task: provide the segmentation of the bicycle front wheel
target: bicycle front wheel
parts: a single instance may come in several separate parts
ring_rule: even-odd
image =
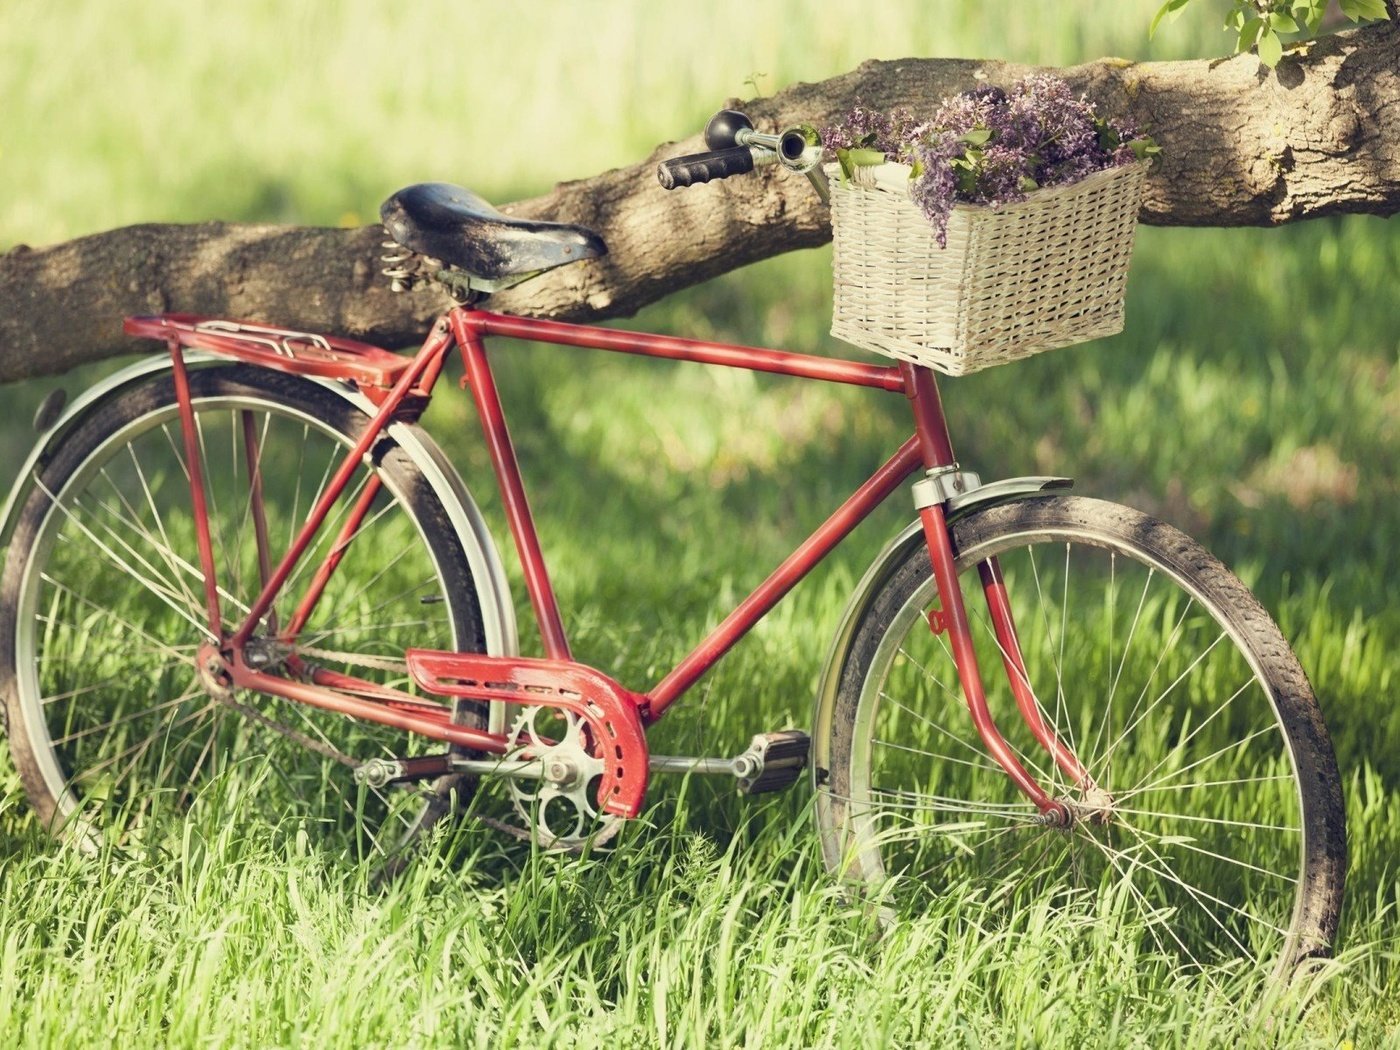
[[[115,395],[79,423],[34,480],[34,490],[22,510],[0,584],[0,674],[12,753],[31,803],[45,823],[89,842],[151,828],[160,815],[180,817],[215,782],[223,799],[277,821],[323,833],[337,846],[365,857],[393,853],[441,812],[463,785],[448,778],[419,789],[376,788],[357,783],[352,770],[369,759],[405,756],[443,745],[274,697],[211,688],[197,671],[195,653],[210,640],[185,450],[172,378],[167,374]],[[296,645],[301,660],[384,686],[413,689],[401,656],[408,645],[480,651],[484,645],[479,596],[461,543],[440,500],[406,453],[387,435],[367,454],[258,633],[272,673],[283,667],[277,638],[357,503],[364,514]],[[309,380],[245,366],[217,366],[189,373],[225,637],[236,628],[368,419],[345,398]],[[484,726],[479,708],[463,717]]]
[[[1125,508],[1082,498],[1036,498],[975,512],[952,526],[954,548],[991,712],[1002,734],[1037,781],[1075,814],[1070,828],[1048,828],[985,750],[971,722],[945,634],[933,634],[926,613],[938,603],[928,552],[916,544],[858,623],[841,675],[824,754],[818,754],[819,802],[827,861],[847,879],[914,899],[970,886],[997,908],[1023,907],[1050,896],[1059,906],[1130,917],[1124,934],[1140,936],[1147,953],[1206,970],[1235,959],[1276,960],[1280,970],[1327,950],[1336,931],[1345,863],[1343,811],[1337,768],[1325,727],[1305,674],[1273,621],[1238,579],[1179,530]],[[993,557],[1001,565],[1030,685],[1045,721],[1088,770],[1095,791],[1063,770],[1035,738],[1016,704],[975,568]]]

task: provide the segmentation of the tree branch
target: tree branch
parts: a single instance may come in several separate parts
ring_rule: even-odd
[[[1207,226],[1272,225],[1348,211],[1391,216],[1400,207],[1400,27],[1393,21],[1337,34],[1293,48],[1272,72],[1248,54],[1214,61],[1140,63],[1106,59],[1059,72],[1110,116],[1134,122],[1155,136],[1165,153],[1149,180],[1141,220],[1153,224]],[[48,373],[137,348],[119,332],[122,315],[176,310],[338,332],[392,347],[415,342],[446,301],[432,289],[394,296],[378,273],[379,227],[345,230],[206,223],[193,226],[133,226],[38,250],[20,247],[0,257],[0,381]],[[516,214],[580,223],[600,231],[611,248],[607,258],[564,267],[492,299],[499,308],[527,314],[594,319],[627,315],[673,291],[768,256],[828,240],[828,215],[802,179],[771,169],[753,176],[667,194],[653,177],[657,160],[701,149],[699,136],[661,146],[641,163],[556,187],[550,194],[506,208]],[[951,60],[867,62],[852,72],[817,84],[796,84],[769,98],[741,104],[760,126],[832,122],[857,100],[878,108],[904,104],[927,112],[944,96],[978,84],[1010,84],[1034,69],[1006,63]]]

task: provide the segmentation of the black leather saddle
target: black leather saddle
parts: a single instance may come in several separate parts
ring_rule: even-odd
[[[438,260],[485,281],[494,281],[541,272],[561,265],[607,254],[607,246],[595,232],[581,226],[521,219],[505,215],[468,189],[445,183],[420,183],[399,190],[382,204],[379,215],[393,241],[416,252]]]

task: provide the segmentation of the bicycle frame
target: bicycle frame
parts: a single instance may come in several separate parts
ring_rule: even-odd
[[[545,651],[544,661],[472,655],[466,685],[452,677],[449,655],[409,650],[409,664],[419,682],[444,695],[510,700],[504,684],[536,690],[566,674],[589,676],[585,688],[602,689],[607,702],[642,726],[651,725],[864,519],[921,467],[932,474],[957,469],[936,380],[931,370],[907,363],[881,366],[794,353],[514,316],[460,305],[439,318],[411,360],[358,343],[249,327],[241,339],[239,326],[180,315],[126,319],[128,333],[165,340],[171,352],[211,634],[221,642],[200,652],[208,670],[220,664],[232,684],[395,727],[476,751],[503,755],[511,745],[505,736],[453,723],[451,707],[323,668],[307,670],[294,655],[287,664],[302,680],[267,672],[248,663],[244,651],[370,448],[394,419],[415,416],[428,403],[451,348],[459,348],[499,487]],[[485,348],[488,336],[634,354],[866,387],[904,395],[914,414],[915,432],[785,560],[668,674],[644,693],[632,693],[594,669],[574,663]],[[275,369],[353,382],[379,407],[343,460],[287,551],[275,563],[266,537],[256,439],[245,418],[251,511],[257,543],[262,590],[232,636],[222,637],[222,619],[193,408],[182,350],[188,345]],[[1050,797],[1025,770],[996,728],[988,707],[960,587],[943,503],[918,507],[941,602],[929,617],[931,631],[946,632],[973,721],[989,753],[1050,823],[1069,819],[1064,804]],[[1027,679],[1003,581],[995,559],[978,566],[982,587],[1017,707],[1038,741],[1078,786],[1089,781],[1085,769],[1043,720]],[[269,620],[268,632],[292,646],[354,540],[380,485],[372,478],[360,494],[286,625]],[[632,816],[640,805],[640,787],[618,811]],[[645,741],[627,743],[630,759],[645,758]],[[568,707],[557,698],[523,700]]]

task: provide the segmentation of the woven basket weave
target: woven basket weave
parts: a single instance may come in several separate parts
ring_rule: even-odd
[[[1032,192],[1027,200],[994,210],[986,206],[956,205],[947,226],[947,248],[939,248],[930,223],[908,197],[908,166],[886,164],[856,169],[855,178],[843,184],[834,165],[830,169],[835,288],[832,334],[852,344],[954,375],[970,373],[1046,350],[1122,331],[1123,299],[1146,166],[1136,163],[1095,173],[1073,184]]]

